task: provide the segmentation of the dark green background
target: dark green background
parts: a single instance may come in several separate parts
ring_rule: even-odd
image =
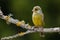
[[[60,26],[60,0],[0,0],[0,5],[2,10],[4,14],[5,15],[9,15],[7,14],[12,13],[13,14],[13,18],[15,18],[21,20],[25,20],[25,22],[31,24],[29,25],[33,25],[31,17],[32,17],[32,8],[37,5],[41,6],[43,12],[45,16],[45,27],[56,27]],[[17,25],[11,24],[10,25],[6,24],[6,22],[4,20],[0,19],[0,38],[3,37],[12,35],[17,34],[17,33],[22,31],[26,31],[27,30],[22,28],[15,26]],[[32,34],[28,34],[21,37],[17,37],[17,38],[11,40],[60,40],[60,34],[56,33],[48,33],[44,34],[47,36],[44,38],[40,38],[39,33],[30,33]]]

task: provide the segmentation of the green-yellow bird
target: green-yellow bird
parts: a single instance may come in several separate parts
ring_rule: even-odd
[[[44,34],[43,30],[44,20],[44,14],[43,14],[40,6],[37,6],[33,7],[33,11],[32,9],[33,13],[32,16],[32,20],[35,26],[35,28],[41,28],[40,36],[42,36],[43,38]]]

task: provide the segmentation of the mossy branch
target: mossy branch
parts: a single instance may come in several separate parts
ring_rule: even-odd
[[[1,40],[10,39],[11,38],[15,38],[19,36],[22,36],[26,34],[36,32],[40,32],[41,30],[41,28],[36,28],[33,26],[28,25],[30,24],[26,24],[24,20],[20,21],[17,19],[12,18],[11,15],[6,16],[2,14],[4,13],[0,10],[0,18],[6,21],[7,24],[11,23],[16,24],[16,25],[26,29],[28,30],[26,32],[22,32],[12,36],[1,38]],[[45,28],[44,27],[43,32],[48,32],[46,33],[51,32],[49,33],[54,32],[60,32],[60,27],[56,27],[54,28]]]

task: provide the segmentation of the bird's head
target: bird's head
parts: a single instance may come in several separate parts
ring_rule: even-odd
[[[33,7],[32,11],[35,12],[41,10],[41,7],[40,6],[36,6],[34,7]]]
[[[41,15],[42,11],[40,6],[35,6],[34,8],[33,6],[32,12],[36,13],[40,13]]]

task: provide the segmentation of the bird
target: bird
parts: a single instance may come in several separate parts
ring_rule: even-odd
[[[44,37],[45,36],[43,31],[44,21],[44,15],[40,6],[34,6],[32,10],[33,14],[32,15],[32,19],[33,23],[35,26],[33,27],[38,28],[40,28],[41,29],[40,34],[41,37]]]

